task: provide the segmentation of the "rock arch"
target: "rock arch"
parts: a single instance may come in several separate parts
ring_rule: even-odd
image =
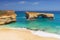
[[[35,19],[39,17],[40,16],[42,16],[42,18],[54,18],[54,14],[50,13],[44,13],[32,12],[26,12],[26,19],[31,19],[29,20],[34,19]]]

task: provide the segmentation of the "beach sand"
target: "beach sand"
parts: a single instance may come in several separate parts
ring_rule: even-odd
[[[4,28],[0,28],[0,40],[60,40],[56,38],[46,37],[44,37],[32,34],[33,33],[29,31],[31,30],[19,29],[14,29]]]

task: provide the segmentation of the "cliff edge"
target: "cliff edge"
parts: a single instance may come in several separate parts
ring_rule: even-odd
[[[16,16],[15,11],[11,10],[7,10],[1,11],[0,9],[0,25],[5,24],[16,21],[16,18],[17,14]]]

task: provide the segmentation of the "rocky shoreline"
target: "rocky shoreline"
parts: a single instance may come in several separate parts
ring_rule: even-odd
[[[17,16],[15,12],[16,11],[10,10],[3,10],[5,11],[0,10],[0,25],[7,24],[12,23],[10,22],[15,22],[16,20],[16,16]],[[44,13],[32,12],[26,12],[26,19],[31,20],[37,19],[37,18],[41,16],[42,18],[46,18],[53,19],[54,18],[54,14],[50,13]]]

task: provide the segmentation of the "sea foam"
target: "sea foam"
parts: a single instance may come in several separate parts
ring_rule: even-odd
[[[31,30],[32,34],[40,36],[45,37],[57,38],[60,39],[60,35],[52,33],[45,32],[38,30],[40,31],[32,31]]]

